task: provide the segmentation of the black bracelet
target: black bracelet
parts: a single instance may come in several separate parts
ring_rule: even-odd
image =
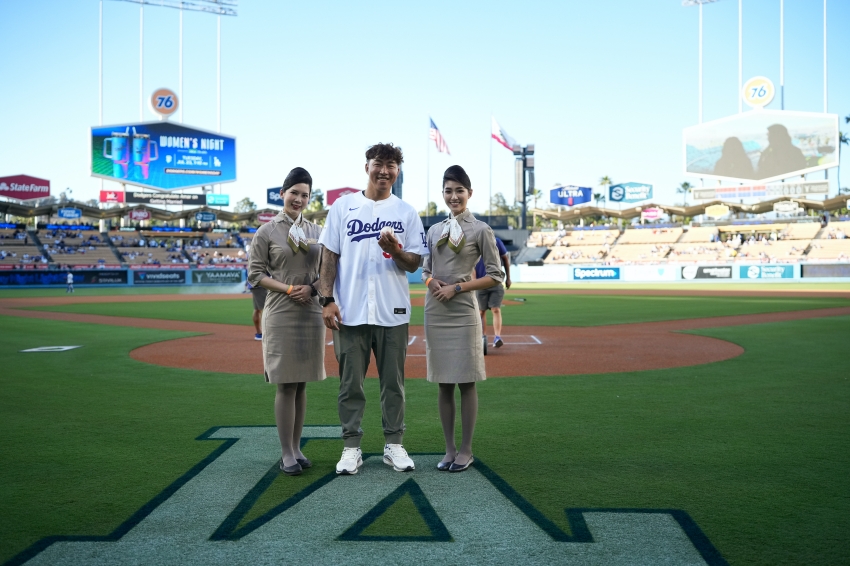
[[[318,295],[318,291],[317,290],[313,285],[314,284],[310,284],[311,292],[311,297],[317,296]]]

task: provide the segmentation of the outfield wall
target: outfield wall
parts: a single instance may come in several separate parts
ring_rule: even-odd
[[[702,283],[732,281],[738,282],[795,281],[850,281],[850,263],[818,264],[774,264],[742,263],[730,265],[719,264],[691,265],[672,264],[662,265],[622,265],[616,266],[594,265],[564,265],[546,264],[538,266],[520,265],[511,266],[512,281],[524,283],[605,282],[643,282],[647,283],[692,282]]]
[[[27,287],[65,287],[68,273],[74,275],[74,285],[80,287],[100,287],[141,286],[145,287],[195,285],[231,285],[244,283],[246,276],[245,269],[190,269],[163,268],[159,269],[99,269],[64,271],[34,270],[16,270],[0,271],[0,288]]]

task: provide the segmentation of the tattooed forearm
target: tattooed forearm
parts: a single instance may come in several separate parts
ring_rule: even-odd
[[[322,254],[320,272],[319,291],[321,295],[329,297],[333,295],[334,284],[337,274],[338,263],[339,255],[323,247]]]

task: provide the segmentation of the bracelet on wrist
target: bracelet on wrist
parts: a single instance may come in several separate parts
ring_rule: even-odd
[[[289,285],[289,287],[287,291],[286,292],[287,295],[290,295],[293,289],[293,285]]]

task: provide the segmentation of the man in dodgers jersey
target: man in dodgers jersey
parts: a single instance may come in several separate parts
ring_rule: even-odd
[[[338,474],[355,474],[362,463],[361,440],[363,432],[360,427],[366,403],[363,385],[371,351],[375,353],[380,384],[382,419],[385,439],[384,462],[398,471],[412,471],[415,464],[402,446],[404,430],[404,371],[411,306],[406,272],[414,272],[420,266],[422,255],[428,254],[423,226],[415,209],[392,194],[391,189],[398,175],[403,158],[401,150],[391,144],[376,144],[366,151],[367,190],[340,197],[331,207],[319,243],[323,245],[320,281],[324,322],[334,333],[334,349],[339,363],[340,383],[338,410],[343,432],[344,449],[336,470]]]

